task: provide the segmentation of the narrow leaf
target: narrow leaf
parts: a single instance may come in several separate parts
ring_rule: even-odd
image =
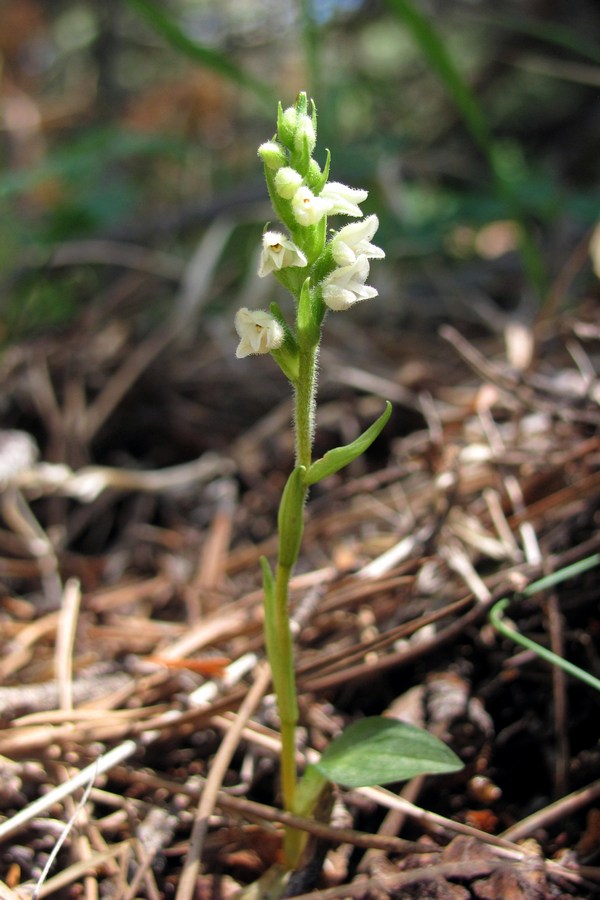
[[[440,774],[456,771],[462,768],[462,762],[446,745],[428,732],[406,723],[380,717],[368,717],[352,724],[329,745],[315,766],[329,781],[351,788],[379,785],[405,780],[424,774]]]
[[[392,409],[391,403],[386,400],[386,408],[384,412],[367,430],[351,443],[331,450],[311,465],[306,476],[306,484],[309,486],[314,484],[345,467],[355,459],[365,452],[382,431],[390,417]]]

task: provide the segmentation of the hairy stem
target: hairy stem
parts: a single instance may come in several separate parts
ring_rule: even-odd
[[[293,645],[289,612],[289,583],[296,558],[291,565],[282,565],[280,553],[275,580],[273,619],[273,629],[276,645],[271,662],[281,724],[281,780],[284,808],[291,813],[295,810],[297,779],[295,755],[298,714]],[[312,459],[312,444],[314,425],[316,350],[315,346],[300,350],[299,369],[295,395],[296,463],[309,469]],[[304,835],[293,828],[286,828],[284,850],[286,866],[293,868],[297,865],[304,842]],[[305,489],[293,509],[287,508],[286,514],[301,520],[304,515]]]
[[[296,386],[295,403],[296,451],[296,465],[302,465],[308,470],[312,461],[312,445],[314,433],[314,416],[316,385],[316,368],[317,348],[312,346],[307,349],[301,348],[299,356],[299,374]]]

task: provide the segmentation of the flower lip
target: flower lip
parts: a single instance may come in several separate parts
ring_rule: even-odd
[[[279,271],[283,268],[290,267],[306,267],[307,259],[304,253],[288,238],[284,234],[274,231],[266,231],[262,237],[262,250],[258,273],[259,277],[264,277],[274,271]]]
[[[295,219],[300,225],[305,226],[317,224],[332,208],[333,202],[322,196],[315,196],[311,190],[305,186],[301,186],[295,193],[292,199],[292,211]]]
[[[360,255],[354,263],[337,269],[325,278],[322,285],[322,296],[326,305],[333,311],[344,311],[359,301],[377,296],[377,290],[365,284],[366,279],[369,274],[369,261],[365,255]]]
[[[361,189],[355,189],[337,182],[329,182],[323,188],[319,197],[328,200],[332,205],[329,211],[329,215],[341,214],[360,218],[363,214],[358,204],[365,201],[368,196],[368,191]]]
[[[339,230],[331,239],[331,247],[333,258],[338,265],[343,267],[354,263],[361,254],[369,259],[382,259],[386,256],[383,250],[370,242],[380,224],[376,215],[372,215],[360,221],[350,223]]]
[[[237,311],[234,322],[240,341],[236,351],[236,357],[241,358],[255,354],[266,354],[282,346],[285,336],[281,324],[269,313],[263,310],[250,310],[246,308],[242,308]]]

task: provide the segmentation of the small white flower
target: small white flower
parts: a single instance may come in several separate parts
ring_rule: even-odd
[[[306,186],[302,186],[295,193],[292,200],[292,209],[294,217],[298,223],[303,226],[307,226],[317,224],[332,208],[332,202],[322,196],[315,196],[311,190]]]
[[[322,287],[322,295],[325,303],[332,311],[340,311],[345,310],[361,300],[377,296],[377,290],[364,284],[369,274],[369,262],[366,256],[360,255],[353,264],[336,269],[325,278]]]
[[[270,313],[260,310],[250,310],[246,308],[242,308],[237,311],[234,322],[237,333],[240,338],[240,342],[236,350],[236,358],[242,358],[254,354],[265,354],[280,347],[284,340],[284,332],[282,326]]]
[[[362,212],[358,204],[367,199],[368,191],[360,189],[355,189],[336,182],[331,182],[326,184],[321,192],[320,197],[331,202],[332,206],[329,212],[330,215],[340,214],[357,217],[362,217]]]
[[[302,185],[303,179],[299,172],[289,166],[285,166],[278,170],[275,176],[275,186],[278,194],[285,199],[291,200],[294,196],[296,192]]]
[[[378,228],[379,224],[377,215],[371,215],[361,221],[348,224],[333,236],[331,243],[332,254],[335,261],[339,266],[346,266],[355,262],[358,256],[363,255],[370,259],[383,259],[385,255],[384,251],[370,242]]]
[[[287,159],[284,148],[280,144],[275,141],[269,141],[260,145],[258,149],[258,154],[269,169],[276,170],[285,165]]]
[[[275,270],[279,271],[286,267],[304,267],[308,264],[305,254],[289,239],[284,235],[278,232],[266,231],[261,238],[263,247],[258,272],[259,277],[264,277]]]

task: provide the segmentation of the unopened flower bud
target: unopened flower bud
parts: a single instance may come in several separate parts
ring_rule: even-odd
[[[292,148],[297,127],[298,121],[298,113],[295,107],[289,107],[282,112],[280,106],[280,113],[278,117],[278,136],[280,141],[287,147]]]
[[[278,143],[274,141],[269,141],[260,145],[258,149],[258,154],[269,169],[278,170],[287,163],[287,157],[284,148]]]
[[[316,143],[316,134],[312,119],[307,115],[298,116],[297,126],[294,137],[294,143],[296,150],[301,151],[306,141],[309,157],[313,153]]]
[[[275,176],[275,186],[278,194],[285,199],[291,200],[303,182],[302,176],[294,169],[288,166],[284,166],[278,170]]]

